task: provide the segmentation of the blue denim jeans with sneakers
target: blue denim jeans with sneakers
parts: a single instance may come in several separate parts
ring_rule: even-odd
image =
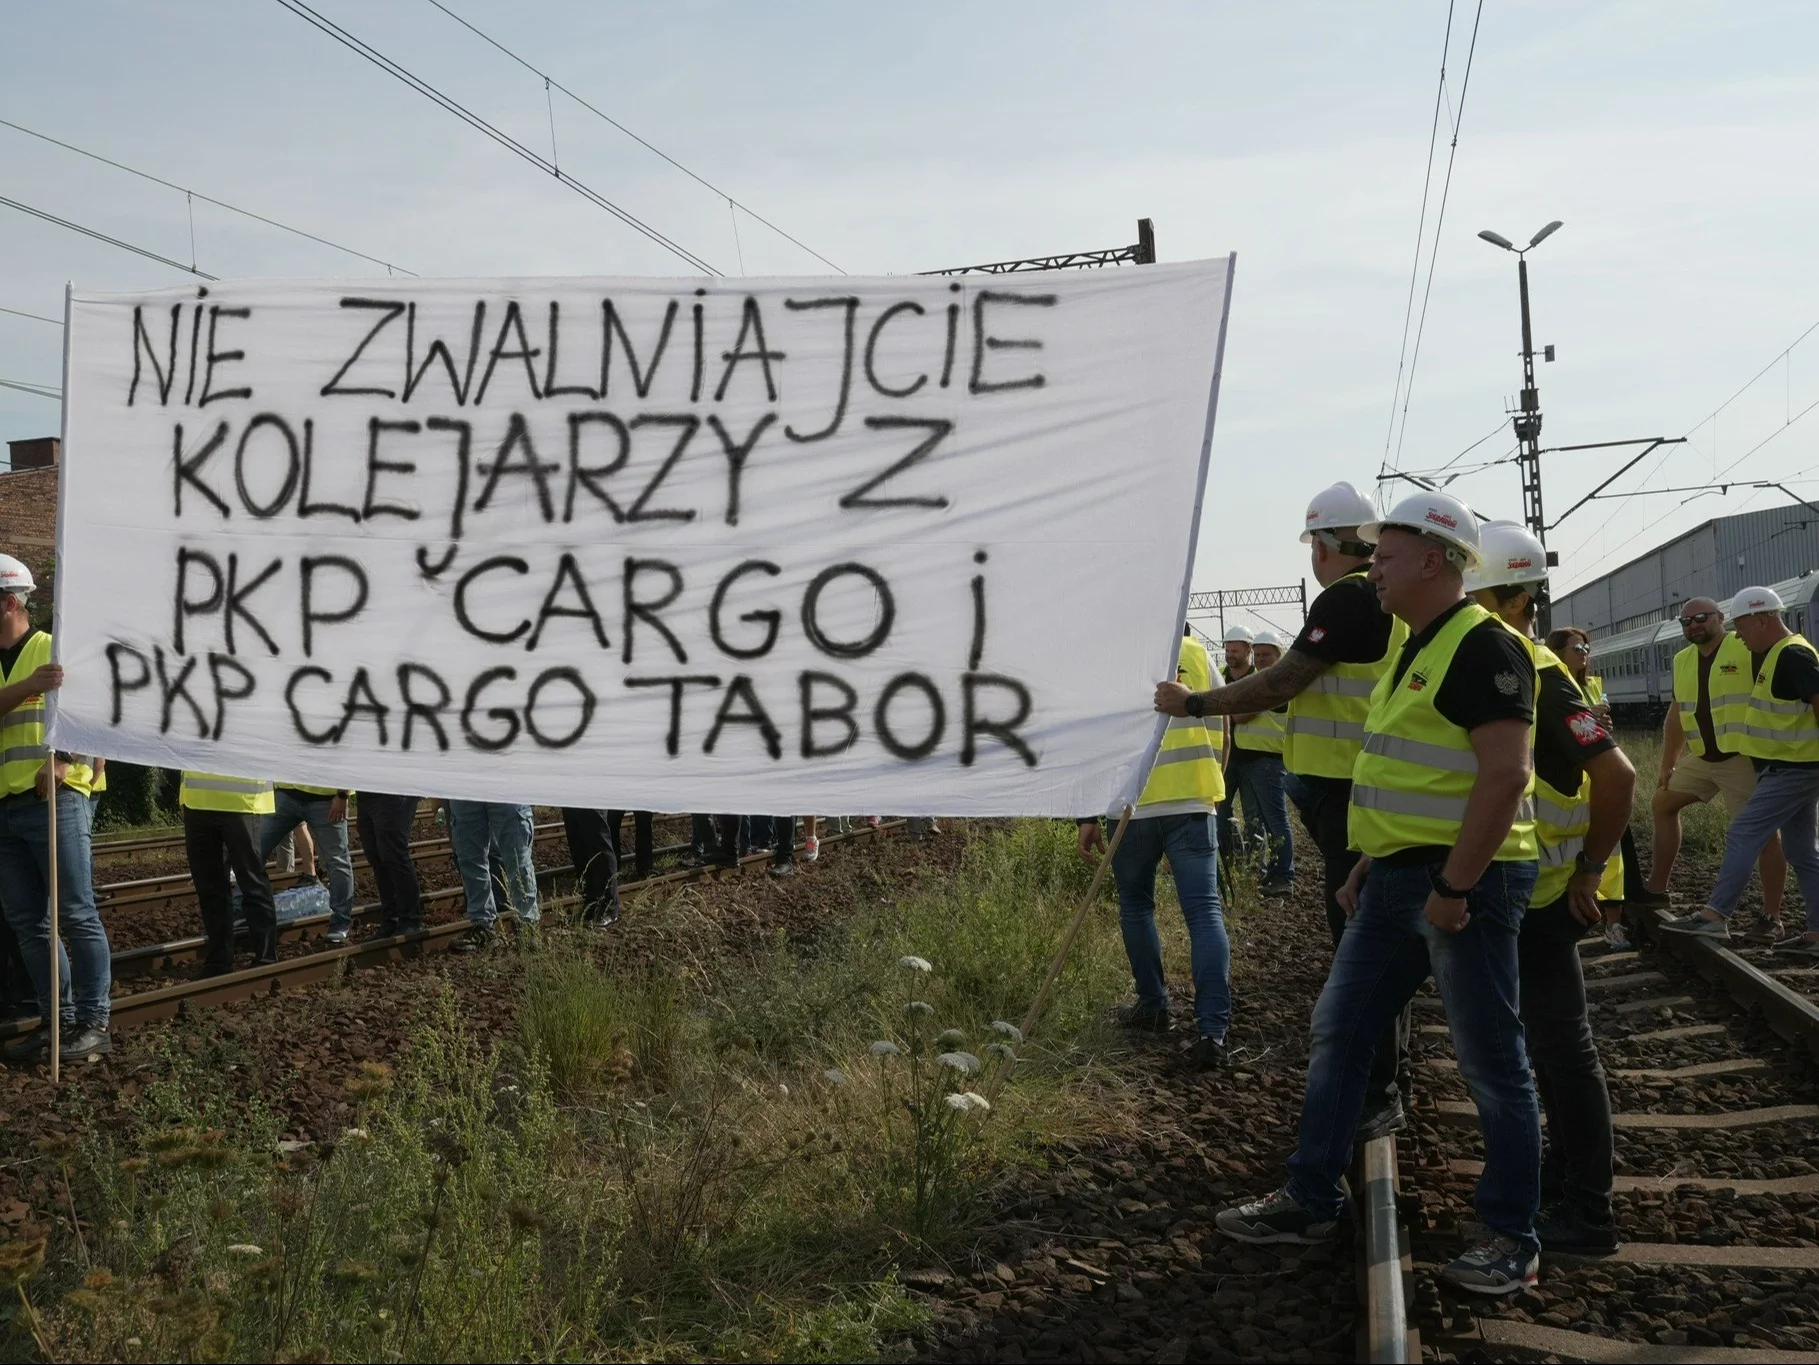
[[[1533,1226],[1540,1193],[1541,1140],[1538,1104],[1519,1013],[1519,930],[1538,870],[1535,862],[1494,862],[1468,895],[1469,922],[1456,934],[1430,924],[1423,913],[1431,888],[1429,867],[1372,866],[1357,911],[1347,925],[1311,1022],[1307,1085],[1296,1151],[1289,1161],[1288,1192],[1303,1208],[1320,1217],[1336,1217],[1344,1204],[1338,1181],[1350,1163],[1374,1055],[1383,1032],[1431,974],[1439,988],[1460,1069],[1478,1111],[1486,1158],[1476,1197],[1477,1212],[1486,1227],[1532,1253],[1540,1249]]]
[[[1111,864],[1119,898],[1121,930],[1142,1011],[1166,1012],[1169,1001],[1155,916],[1155,880],[1163,857],[1167,855],[1189,936],[1197,1024],[1201,1035],[1224,1040],[1230,1018],[1229,949],[1217,884],[1217,839],[1212,813],[1132,818]]]
[[[1750,877],[1756,872],[1758,857],[1777,831],[1781,833],[1783,850],[1807,905],[1807,932],[1819,934],[1819,847],[1816,843],[1815,804],[1819,802],[1819,768],[1771,766],[1759,772],[1755,789],[1727,828],[1724,857],[1706,906],[1729,919],[1739,905]]]
[[[49,803],[29,793],[0,801],[0,905],[18,940],[20,952],[36,993],[41,1018],[48,1021],[53,1007],[59,1010],[64,1028],[85,1025],[107,1026],[110,1016],[111,956],[106,932],[97,909],[92,886],[91,838],[93,807],[89,799],[67,788],[57,789],[57,859],[59,931],[58,1002],[50,997],[49,850]]]
[[[539,920],[540,914],[532,850],[534,813],[529,805],[453,800],[447,802],[451,827],[451,842],[466,897],[467,919],[476,926],[491,926],[499,916],[488,858],[489,847],[497,853],[502,865],[505,912],[529,924]]]

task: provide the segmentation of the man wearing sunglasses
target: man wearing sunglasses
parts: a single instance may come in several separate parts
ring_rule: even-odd
[[[1659,780],[1651,801],[1654,835],[1651,871],[1639,902],[1666,905],[1668,880],[1682,842],[1681,809],[1722,796],[1729,819],[1735,820],[1756,788],[1757,772],[1742,750],[1754,672],[1750,650],[1738,634],[1726,633],[1724,612],[1713,599],[1700,597],[1687,600],[1678,618],[1688,645],[1675,656],[1673,670],[1675,703],[1665,716]],[[1772,835],[1758,858],[1768,933],[1776,937],[1788,865],[1778,835]]]

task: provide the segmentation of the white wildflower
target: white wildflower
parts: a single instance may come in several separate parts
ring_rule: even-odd
[[[986,1050],[988,1054],[1005,1061],[1015,1061],[1015,1054],[1012,1048],[1005,1043],[995,1042],[988,1045]]]
[[[783,1098],[788,1098],[790,1095],[789,1087],[785,1084],[779,1083],[778,1088],[779,1095]]]
[[[991,1104],[985,1097],[975,1092],[962,1092],[962,1098],[968,1101],[969,1109],[984,1112],[991,1110]]]
[[[870,1044],[870,1052],[872,1056],[880,1058],[896,1056],[900,1055],[901,1050],[896,1043],[888,1040],[877,1040]]]
[[[229,1245],[226,1249],[229,1253],[251,1257],[263,1257],[265,1253],[262,1248],[256,1245],[247,1243]]]
[[[966,1051],[953,1051],[940,1054],[937,1059],[938,1063],[967,1075],[977,1074],[982,1068],[982,1063],[978,1057]]]
[[[962,1030],[955,1028],[949,1028],[941,1033],[936,1040],[940,1046],[950,1049],[957,1048],[966,1041],[966,1035]]]
[[[944,1097],[944,1101],[949,1108],[962,1113],[968,1112],[971,1106],[966,1093],[952,1093]]]
[[[912,955],[906,955],[898,958],[898,965],[909,970],[925,973],[932,973],[932,965],[927,959]]]
[[[344,1142],[368,1143],[372,1140],[370,1132],[366,1129],[361,1127],[351,1127],[344,1130],[341,1136]]]
[[[1016,1025],[1004,1020],[996,1020],[991,1023],[990,1028],[1015,1044],[1021,1044],[1024,1040],[1022,1032]]]
[[[846,1073],[838,1068],[829,1068],[823,1072],[824,1078],[833,1085],[840,1086],[846,1085],[849,1079]]]
[[[932,1006],[925,1002],[913,999],[904,1006],[905,1013],[916,1015],[932,1015],[934,1011]]]

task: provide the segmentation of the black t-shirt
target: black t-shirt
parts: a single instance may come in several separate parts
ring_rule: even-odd
[[[1720,762],[1731,755],[1720,753],[1712,720],[1710,696],[1710,674],[1718,652],[1715,648],[1710,653],[1696,652],[1697,682],[1695,720],[1702,742],[1703,752],[1700,756],[1704,761]]]
[[[12,672],[22,652],[30,641],[41,632],[35,628],[30,628],[16,644],[8,648],[0,649],[0,666],[8,675]]]
[[[1467,732],[1500,719],[1532,722],[1535,715],[1535,665],[1526,643],[1497,619],[1488,617],[1464,636],[1435,694],[1433,706],[1443,718]],[[1418,653],[1468,601],[1463,599],[1406,641],[1394,665],[1394,683],[1399,686]],[[1380,861],[1389,866],[1414,866],[1442,862],[1450,850],[1443,846],[1419,846],[1384,856]]]
[[[1781,650],[1771,682],[1771,696],[1778,701],[1809,701],[1819,694],[1819,657],[1804,648],[1788,647]],[[1759,771],[1775,768],[1819,768],[1819,762],[1755,759],[1751,763]],[[1767,652],[1752,653],[1752,675],[1759,675]]]
[[[1350,575],[1325,588],[1311,605],[1305,624],[1290,648],[1328,664],[1373,663],[1383,658],[1388,649],[1393,619],[1382,609],[1373,586],[1362,576]]]
[[[1570,794],[1577,790],[1584,763],[1599,754],[1616,747],[1615,739],[1605,730],[1575,684],[1558,670],[1551,668],[1541,671],[1536,701],[1537,709],[1534,760],[1537,776],[1558,790]]]

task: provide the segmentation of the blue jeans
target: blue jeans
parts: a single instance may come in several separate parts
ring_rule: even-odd
[[[1428,867],[1372,867],[1359,906],[1346,928],[1312,1019],[1307,1084],[1296,1152],[1289,1160],[1288,1191],[1301,1206],[1321,1217],[1336,1216],[1344,1203],[1338,1181],[1352,1159],[1355,1132],[1363,1112],[1372,1060],[1383,1032],[1431,973],[1439,987],[1462,1075],[1476,1104],[1485,1147],[1485,1165],[1477,1188],[1476,1209],[1486,1228],[1538,1251],[1533,1222],[1539,1199],[1541,1144],[1538,1106],[1519,1014],[1519,930],[1538,869],[1533,862],[1493,862],[1468,896],[1469,923],[1454,935],[1431,926],[1423,912],[1431,887]]]
[[[92,884],[91,836],[93,807],[88,799],[66,788],[57,789],[59,932],[69,950],[59,943],[59,1000],[53,1003],[50,992],[49,923],[49,817],[47,803],[30,797],[0,803],[0,903],[17,939],[39,1003],[40,1017],[48,1022],[55,1006],[65,1026],[106,1025],[110,1017],[111,956],[107,935],[96,907]]]
[[[1140,1010],[1162,1012],[1168,1008],[1168,995],[1155,916],[1155,880],[1162,858],[1167,855],[1189,936],[1197,1022],[1201,1035],[1224,1039],[1230,1017],[1229,948],[1217,886],[1217,838],[1212,814],[1186,814],[1131,819],[1111,865],[1118,892],[1122,935],[1135,982]]]
[[[1761,852],[1778,829],[1781,834],[1783,850],[1807,905],[1807,932],[1819,933],[1819,848],[1816,844],[1815,803],[1819,801],[1819,768],[1769,768],[1759,772],[1755,789],[1728,827],[1723,860],[1707,905],[1728,919],[1738,906]]]
[[[275,811],[261,818],[260,835],[260,862],[268,860],[276,847],[300,824],[307,824],[315,840],[318,851],[327,868],[330,905],[330,929],[345,931],[351,927],[355,901],[355,885],[345,817],[337,821],[329,820],[329,810],[334,798],[303,793],[291,788],[277,787],[274,792]],[[314,868],[308,868],[305,873],[313,876]]]
[[[1240,762],[1234,762],[1226,776],[1235,783],[1243,811],[1246,831],[1253,835],[1260,829],[1267,839],[1268,856],[1264,871],[1266,880],[1292,879],[1294,870],[1292,837],[1289,824],[1286,782],[1288,776],[1280,754],[1260,752]]]
[[[506,911],[526,922],[537,922],[540,916],[534,864],[532,859],[533,815],[531,806],[469,801],[449,801],[452,846],[466,896],[467,916],[472,924],[490,927],[499,916],[487,860],[489,846],[497,852],[503,868]]]

